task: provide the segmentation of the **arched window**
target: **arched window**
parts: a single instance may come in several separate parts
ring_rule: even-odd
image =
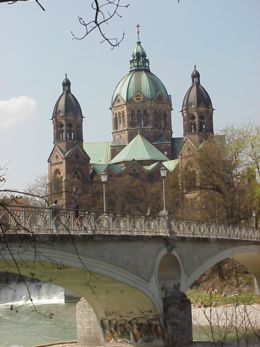
[[[82,175],[79,169],[74,169],[72,173],[72,193],[79,194],[81,193],[82,177]]]
[[[114,127],[116,131],[118,128],[118,118],[116,113],[115,115],[114,122]]]
[[[193,115],[190,116],[189,127],[189,131],[192,133],[196,132],[197,129],[196,128],[195,116]]]
[[[59,123],[58,126],[58,138],[61,140],[65,139],[64,138],[64,125],[63,123]]]
[[[53,193],[56,194],[61,194],[62,192],[62,176],[59,169],[55,170],[53,177],[53,180],[52,184],[53,188]]]
[[[143,126],[146,127],[148,126],[148,115],[146,110],[144,110],[143,113]]]
[[[206,132],[206,126],[205,117],[202,115],[200,115],[199,130],[201,132]]]
[[[133,128],[135,123],[135,111],[133,110],[131,110],[131,112],[129,116],[129,127]]]
[[[72,177],[77,180],[81,180],[81,174],[79,170],[77,169],[75,169],[72,174]]]
[[[70,122],[67,126],[67,140],[73,140],[74,138],[74,131],[73,126]]]
[[[122,124],[125,129],[125,124],[126,126],[125,121],[125,114],[123,110],[122,115]]]
[[[142,114],[140,110],[137,111],[136,120],[136,127],[142,127],[143,125],[143,118]]]
[[[121,112],[119,112],[118,115],[118,127],[121,128],[122,120],[121,116]]]

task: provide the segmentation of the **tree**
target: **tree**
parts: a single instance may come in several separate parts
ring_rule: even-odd
[[[38,177],[37,177],[33,183],[27,186],[26,191],[29,195],[29,200],[32,205],[46,207],[47,205],[48,191],[48,179],[47,175],[42,175]]]
[[[239,160],[241,168],[247,168],[249,167],[255,170],[257,180],[260,181],[260,127],[252,123],[248,123],[247,125],[239,127],[229,127],[224,129],[223,132],[225,136],[227,144],[231,151],[236,153],[237,160]]]
[[[224,136],[216,136],[205,141],[198,151],[193,162],[193,170],[188,165],[184,171],[183,176],[186,183],[186,190],[195,197],[195,202],[197,214],[196,218],[228,223],[240,223],[252,226],[252,212],[255,211],[256,215],[259,216],[260,205],[259,194],[259,162],[260,132],[258,128],[252,125],[241,128],[230,127],[223,130]],[[194,218],[195,210],[190,215]]]

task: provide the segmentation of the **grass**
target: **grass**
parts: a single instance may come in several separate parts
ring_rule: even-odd
[[[197,307],[216,306],[231,305],[231,304],[236,305],[241,304],[245,305],[260,304],[260,295],[249,293],[245,293],[247,292],[236,294],[223,296],[223,295],[216,293],[207,293],[196,291],[191,290],[186,293],[188,297],[191,301],[192,305],[196,306]]]

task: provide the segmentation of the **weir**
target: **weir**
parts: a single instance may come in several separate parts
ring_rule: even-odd
[[[32,299],[34,304],[42,304],[65,303],[65,292],[64,288],[48,283],[35,280],[28,278],[21,278],[18,276],[8,273],[0,273],[0,305],[7,304],[12,305],[25,304],[31,302],[30,298]]]

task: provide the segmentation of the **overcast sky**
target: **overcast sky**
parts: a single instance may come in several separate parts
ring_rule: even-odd
[[[78,23],[77,17],[91,18],[90,0],[40,0],[47,11],[42,11],[34,1],[0,5],[0,39],[1,45],[0,68],[0,167],[7,167],[7,181],[4,187],[23,189],[39,176],[47,173],[47,160],[53,145],[51,117],[54,105],[62,90],[62,81],[66,72],[71,82],[71,89],[81,105],[84,116],[84,141],[111,141],[111,114],[109,109],[112,95],[117,83],[129,70],[129,61],[136,42],[136,23],[141,25],[140,33],[142,44],[150,61],[150,68],[163,82],[172,98],[174,109],[172,115],[174,136],[182,136],[182,120],[180,112],[182,101],[186,91],[191,84],[191,73],[195,63],[201,75],[201,83],[206,89],[211,97],[215,110],[214,117],[215,133],[228,125],[242,125],[250,121],[260,124],[260,99],[259,95],[260,59],[260,0],[181,0],[179,4],[177,0],[152,1],[148,0],[129,0],[130,8],[120,10],[122,18],[116,17],[105,30],[113,36],[119,36],[124,32],[126,37],[120,47],[112,50],[94,33],[83,41],[72,40],[71,33],[82,34],[83,30]]]

